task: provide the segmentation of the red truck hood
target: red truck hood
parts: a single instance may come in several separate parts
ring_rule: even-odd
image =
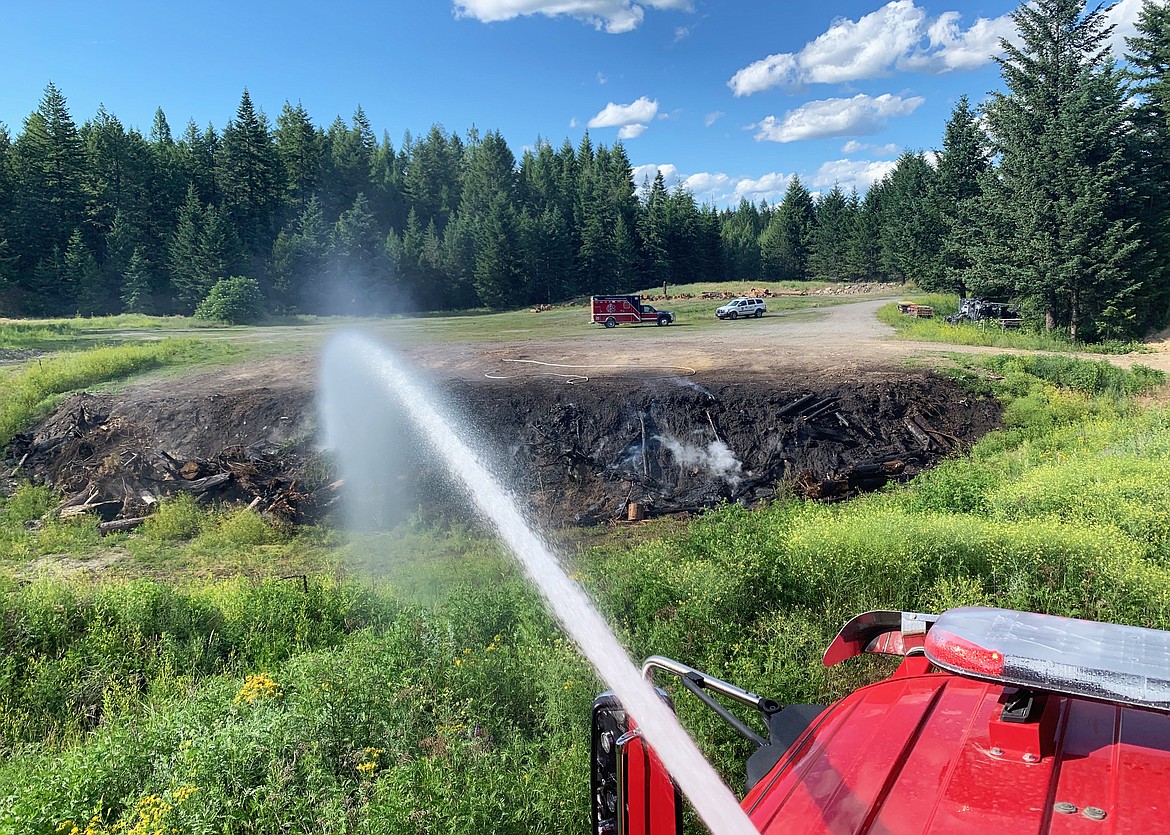
[[[763,835],[803,833],[947,833],[1013,833],[1078,833],[1094,834],[1170,832],[1170,715],[1056,695],[1044,710],[1053,710],[1050,749],[1036,762],[1026,762],[1017,754],[997,755],[989,728],[1002,709],[1003,686],[938,673],[886,680],[861,689],[827,709],[765,779],[753,788],[742,804]]]

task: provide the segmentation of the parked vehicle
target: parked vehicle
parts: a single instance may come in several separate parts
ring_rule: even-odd
[[[1008,303],[998,302],[975,298],[965,298],[960,300],[958,313],[947,318],[948,322],[954,324],[964,321],[979,322],[990,321],[1004,328],[1011,329],[1018,328],[1022,323],[1019,311]]]
[[[754,317],[761,317],[766,311],[766,305],[763,298],[736,298],[727,304],[716,309],[715,314],[717,318],[734,320],[739,318]]]
[[[653,306],[643,303],[640,295],[621,295],[619,296],[593,296],[591,300],[591,323],[603,324],[607,328],[612,328],[619,324],[628,323],[653,322],[660,326],[674,322],[674,314],[669,311],[656,310]]]
[[[781,705],[670,659],[651,657],[642,672],[653,683],[655,672],[669,674],[757,748],[746,761],[746,794],[740,804],[761,835],[859,835],[863,833],[962,835],[1106,832],[1118,835],[1168,831],[1165,796],[1170,765],[1170,632],[984,607],[963,607],[937,615],[892,611],[874,611],[850,619],[823,655],[826,667],[869,652],[903,658],[890,677],[860,688],[832,705]],[[660,762],[611,693],[597,698],[592,712],[591,797],[593,835],[677,835],[681,830],[681,796]],[[726,702],[755,710],[766,737],[732,713]]]

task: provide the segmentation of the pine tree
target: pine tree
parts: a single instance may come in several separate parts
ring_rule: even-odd
[[[689,190],[679,186],[667,196],[664,215],[665,237],[665,246],[669,267],[668,278],[673,285],[694,282],[699,271],[700,217],[693,195]]]
[[[1144,291],[1135,256],[1142,243],[1131,207],[1133,184],[1126,153],[1133,129],[1124,101],[1127,96],[1106,44],[1110,29],[1101,8],[1085,14],[1083,0],[1037,0],[1014,11],[1020,45],[1004,42],[1005,55],[998,60],[1009,92],[995,95],[986,112],[1000,162],[983,203],[988,221],[985,230],[986,245],[979,266],[989,285],[1007,287],[1030,315],[1040,318],[1048,329],[1064,329],[1074,339],[1133,334],[1139,330],[1139,301]]]
[[[881,199],[880,264],[883,272],[892,279],[904,282],[929,283],[930,277],[939,274],[939,246],[942,226],[935,207],[930,198],[936,173],[927,161],[924,154],[907,151],[899,158],[893,171],[884,178]]]
[[[881,205],[883,187],[881,183],[875,183],[868,189],[864,198],[858,203],[846,257],[846,271],[850,278],[860,281],[873,281],[884,280],[888,278],[881,270],[881,235],[883,211]],[[855,191],[852,199],[857,203],[857,196]]]
[[[217,281],[235,276],[239,271],[244,258],[240,240],[237,236],[234,225],[224,211],[213,205],[207,207],[203,213],[202,224],[199,240],[199,262],[202,274],[203,294],[201,301]]]
[[[145,196],[145,216],[135,222],[143,237],[144,255],[150,268],[152,281],[164,281],[168,240],[174,228],[179,206],[184,202],[187,186],[183,171],[182,150],[172,136],[170,126],[161,108],[156,110],[148,142],[150,157],[148,168],[150,173]]]
[[[659,169],[648,192],[644,209],[641,213],[638,228],[638,249],[641,284],[647,287],[657,287],[667,282],[670,277],[670,262],[667,248],[666,213],[667,196],[663,175]]]
[[[202,268],[200,243],[203,227],[203,208],[199,200],[194,184],[188,190],[186,201],[180,209],[175,229],[168,247],[169,264],[174,296],[177,308],[189,314],[205,296],[211,285]]]
[[[535,299],[547,303],[563,300],[571,296],[571,279],[573,264],[572,242],[567,223],[558,206],[552,203],[546,207],[537,219],[535,238],[530,245],[536,254],[537,271],[535,277]]]
[[[956,105],[945,128],[943,146],[938,158],[929,198],[940,225],[941,242],[939,248],[938,271],[923,276],[920,283],[923,288],[955,292],[962,298],[966,298],[968,286],[975,276],[975,254],[979,248],[982,237],[979,199],[982,194],[983,184],[991,168],[989,142],[964,95]]]
[[[339,117],[332,123],[324,138],[326,151],[325,166],[328,197],[326,206],[340,209],[352,206],[359,193],[364,195],[371,187],[371,174],[376,145],[376,141],[364,112],[359,105],[354,115],[351,129]]]
[[[336,288],[340,293],[339,300],[346,312],[368,314],[388,311],[390,304],[391,269],[387,254],[384,235],[378,228],[364,195],[360,193],[350,208],[340,216],[333,230],[330,257],[331,289]]]
[[[707,203],[701,209],[699,219],[699,256],[696,266],[698,278],[703,281],[718,281],[721,275],[722,249],[719,214],[713,204]]]
[[[143,247],[136,247],[132,253],[123,277],[120,296],[123,310],[128,313],[148,314],[152,312],[151,300],[153,283],[149,273],[149,267]]]
[[[1135,143],[1131,153],[1137,185],[1135,191],[1138,236],[1150,242],[1151,246],[1137,253],[1141,263],[1135,268],[1147,276],[1145,314],[1139,321],[1145,327],[1162,327],[1170,313],[1170,7],[1165,3],[1145,0],[1140,11],[1135,36],[1127,41],[1137,107],[1133,111]]]
[[[85,150],[77,128],[68,111],[65,98],[55,86],[50,82],[37,110],[25,120],[24,129],[13,145],[13,171],[18,191],[13,220],[13,244],[19,267],[23,271],[49,257],[54,250],[63,251],[74,231],[81,225],[84,215],[85,197],[83,182]],[[52,293],[55,298],[64,298],[68,293]],[[42,269],[42,278],[48,274]]]
[[[325,274],[331,229],[325,220],[317,198],[312,196],[294,223],[279,233],[274,245],[268,272],[272,279],[270,302],[274,310],[287,312],[300,311],[324,311],[328,309],[328,300],[319,293],[321,277]]]
[[[431,306],[446,309],[456,309],[472,307],[479,303],[474,284],[475,256],[475,229],[468,220],[457,214],[450,221],[442,234],[441,245],[440,268],[448,283],[447,297],[435,299]],[[420,239],[420,252],[422,247]]]
[[[183,136],[177,144],[177,154],[181,181],[195,187],[198,199],[205,205],[219,200],[219,187],[217,183],[216,159],[221,143],[220,137],[212,125],[209,125],[202,132],[193,121],[189,121]]]
[[[813,278],[828,281],[838,281],[848,277],[845,268],[854,221],[853,210],[848,199],[837,183],[830,191],[820,196],[816,202],[815,224],[810,236],[809,269]]]
[[[384,132],[382,141],[375,152],[372,165],[369,201],[373,212],[380,225],[386,228],[398,228],[405,222],[406,215],[404,173],[403,168],[388,135]]]
[[[69,276],[65,271],[60,249],[54,247],[51,253],[38,261],[26,283],[27,292],[25,296],[24,310],[27,315],[39,316],[64,315],[74,313],[69,308],[75,299],[76,287],[69,283]]]
[[[11,316],[17,316],[22,312],[16,291],[15,257],[11,255],[8,244],[6,239],[0,239],[0,315]]]
[[[406,165],[404,181],[409,204],[416,211],[423,226],[434,218],[439,230],[443,229],[451,215],[461,203],[461,191],[459,176],[463,153],[463,143],[456,137],[450,136],[438,125],[433,125],[425,138],[409,146],[409,159]]]
[[[69,298],[65,299],[66,310],[72,308],[73,313],[90,316],[113,312],[112,304],[114,297],[109,287],[105,286],[95,258],[84,242],[80,230],[76,230],[70,239],[64,255],[62,267],[62,284],[71,290]]]
[[[150,182],[154,173],[152,154],[144,138],[135,131],[126,131],[117,118],[100,108],[95,118],[81,130],[86,150],[86,165],[84,175],[84,186],[87,197],[87,238],[100,245],[112,227],[116,215],[121,214],[124,222],[139,226],[144,225],[151,209],[149,201]]]
[[[465,158],[460,212],[471,218],[485,218],[501,193],[508,203],[512,204],[517,188],[517,178],[514,156],[499,132],[490,132],[474,144],[469,144]]]
[[[129,222],[125,213],[119,210],[115,214],[110,230],[105,237],[105,258],[101,266],[104,284],[113,292],[122,285],[131,260],[135,251],[143,248],[141,234]]]
[[[634,236],[627,223],[623,214],[619,213],[616,217],[613,234],[614,265],[615,271],[611,286],[622,287],[631,287],[637,279],[637,254]]]
[[[757,208],[742,197],[736,208],[723,214],[720,230],[721,254],[721,278],[725,281],[758,281],[763,279],[759,241],[764,225]]]
[[[299,216],[313,198],[322,176],[325,138],[323,133],[314,127],[306,110],[298,101],[296,108],[286,101],[280,114],[277,118],[274,133],[275,148],[283,169],[287,201],[293,213]]]
[[[523,299],[523,287],[515,243],[518,238],[518,231],[514,211],[506,195],[500,190],[494,197],[486,215],[476,230],[475,287],[480,298],[485,305],[493,309],[502,309],[515,305]]]
[[[815,216],[815,208],[811,195],[798,177],[794,177],[787,189],[779,208],[772,216],[760,237],[761,264],[765,280],[804,280],[808,278],[809,266],[809,244]]]
[[[249,94],[245,88],[234,120],[228,123],[216,154],[216,179],[220,194],[220,202],[249,256],[267,255],[275,238],[286,187],[286,176],[277,153],[265,115],[254,107]]]
[[[0,122],[0,290],[4,299],[0,303],[0,313],[15,315],[19,309],[16,297],[16,258],[8,241],[13,237],[12,225],[13,206],[16,198],[12,166],[12,152],[10,138],[6,127]]]

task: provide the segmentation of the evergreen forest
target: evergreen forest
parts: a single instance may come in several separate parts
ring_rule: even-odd
[[[1004,87],[976,107],[963,97],[951,112],[940,150],[904,152],[890,173],[862,194],[837,187],[815,194],[794,177],[779,203],[700,204],[686,188],[667,189],[661,174],[651,183],[636,183],[625,147],[595,145],[587,132],[577,146],[540,139],[518,159],[498,131],[453,133],[435,124],[424,136],[377,137],[362,108],[322,129],[301,104],[285,103],[273,125],[245,89],[234,115],[222,128],[191,123],[177,136],[160,107],[146,136],[103,109],[79,127],[61,90],[51,83],[16,135],[0,124],[0,316],[88,316],[120,313],[191,314],[221,279],[248,279],[270,314],[367,314],[484,307],[498,309],[696,281],[909,281],[920,288],[1001,299],[1018,305],[1031,326],[1084,341],[1138,336],[1166,323],[1170,300],[1170,13],[1166,3],[1147,0],[1122,61],[1109,50],[1105,8],[1087,9],[1083,0],[1036,0],[1013,13],[1018,33],[999,59]]]

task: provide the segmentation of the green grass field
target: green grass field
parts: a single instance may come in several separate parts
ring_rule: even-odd
[[[321,527],[278,531],[248,509],[206,510],[187,498],[168,500],[142,530],[100,539],[92,522],[61,523],[47,517],[58,499],[45,489],[25,485],[0,504],[0,833],[103,835],[134,833],[585,833],[588,829],[588,714],[599,684],[497,541],[475,526],[410,522],[391,532],[351,539]],[[666,654],[783,703],[834,699],[887,669],[870,658],[824,670],[819,654],[847,616],[876,607],[935,612],[954,605],[991,604],[1170,629],[1170,408],[1158,403],[1166,382],[1159,372],[1058,357],[961,357],[952,373],[1005,401],[1005,427],[910,483],[839,505],[783,500],[751,511],[732,504],[687,520],[553,534],[558,549],[634,656]],[[679,715],[732,786],[742,789],[745,744],[684,692],[677,692]]]

